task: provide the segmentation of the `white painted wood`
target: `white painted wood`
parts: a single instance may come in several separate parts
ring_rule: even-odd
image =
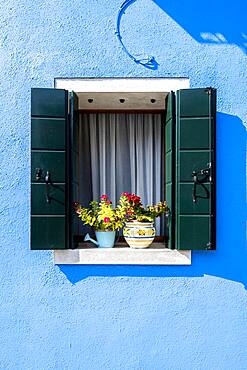
[[[80,94],[79,105],[80,109],[85,109],[86,100],[92,98],[90,93],[114,93],[114,99],[119,99],[121,93],[121,99],[124,93],[136,93],[135,103],[139,105],[140,109],[144,109],[148,99],[155,95],[159,102],[160,106],[163,104],[166,93],[190,87],[190,83],[188,78],[104,78],[100,79],[92,78],[65,79],[61,78],[55,78],[55,88],[65,89],[69,91],[73,91]],[[84,264],[88,265],[103,264],[149,265],[191,265],[191,251],[184,251],[170,250],[166,248],[161,248],[159,244],[153,244],[152,247],[144,249],[118,248],[107,249],[91,248],[84,248],[73,250],[54,250],[54,264]],[[111,109],[112,105],[109,101],[110,95],[107,96],[108,102],[103,106],[101,98],[100,109]],[[114,104],[114,109],[125,109],[121,106],[119,108]],[[145,99],[145,103],[141,104],[141,99]],[[128,94],[125,100],[129,99]],[[95,98],[100,96],[95,94]],[[133,109],[130,105],[128,109]],[[151,109],[155,109],[153,105]],[[161,109],[164,109],[164,104]]]
[[[65,89],[70,91],[79,92],[165,92],[176,91],[180,89],[190,88],[190,83],[188,78],[104,78],[100,79],[94,78],[79,78],[77,79],[55,78],[55,88]]]
[[[115,264],[122,265],[191,265],[191,251],[183,251],[171,250],[166,248],[162,248],[158,245],[154,245],[153,247],[142,249],[132,249],[127,247],[121,248],[113,247],[115,248],[90,248],[70,250],[54,250],[54,264],[68,264],[103,265],[117,265]]]
[[[143,111],[150,110],[154,111],[159,110],[165,110],[166,103],[165,101],[167,94],[163,92],[159,93],[141,92],[136,93],[128,92],[118,92],[120,93],[112,92],[95,93],[76,92],[79,99],[79,109],[84,109],[92,111],[97,110],[105,110],[103,111],[112,110],[139,110]]]

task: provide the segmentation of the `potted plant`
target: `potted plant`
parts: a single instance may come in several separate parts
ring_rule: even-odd
[[[75,202],[74,205],[75,210],[82,222],[86,225],[90,225],[95,231],[97,242],[96,242],[87,235],[85,240],[90,240],[99,246],[98,247],[110,248],[114,246],[116,231],[122,228],[124,224],[124,219],[122,215],[122,210],[118,208],[113,208],[112,203],[109,199],[107,195],[102,195],[99,202],[95,201],[90,202],[89,207],[87,208],[80,205],[79,203]]]
[[[141,202],[141,198],[135,194],[124,192],[121,196],[117,207],[120,213],[124,216],[125,220],[125,225],[123,231],[123,235],[126,241],[131,248],[146,248],[150,246],[154,239],[155,233],[154,220],[163,214],[168,212],[169,210],[165,202],[160,202],[155,205],[149,205],[144,207]]]

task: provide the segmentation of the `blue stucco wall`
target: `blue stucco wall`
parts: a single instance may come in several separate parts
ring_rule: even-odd
[[[0,110],[1,114],[0,139],[0,272],[1,279],[0,298],[0,368],[6,370],[90,370],[245,370],[247,366],[247,304],[246,189],[246,76],[246,0],[227,2],[222,0],[192,1],[137,0],[126,12],[122,20],[124,42],[132,53],[154,55],[159,65],[154,71],[135,64],[122,50],[114,34],[116,18],[121,1],[77,0],[37,1],[23,0],[7,0],[0,3]],[[189,77],[192,87],[212,86],[218,88],[217,157],[217,252],[193,252],[192,267],[97,266],[53,266],[52,252],[29,251],[30,225],[29,221],[30,199],[29,177],[30,169],[30,87],[53,87],[54,77],[151,77]]]

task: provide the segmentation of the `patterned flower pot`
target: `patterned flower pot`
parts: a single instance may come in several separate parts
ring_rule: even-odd
[[[152,222],[143,222],[133,221],[131,222],[126,222],[126,223],[123,229],[123,235],[126,241],[131,248],[146,248],[150,246],[153,241],[155,236],[155,232],[154,223]]]

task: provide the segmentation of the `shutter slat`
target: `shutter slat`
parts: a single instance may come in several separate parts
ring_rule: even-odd
[[[80,201],[79,196],[79,147],[78,149],[79,141],[79,127],[78,96],[73,92],[69,93],[70,107],[70,130],[69,134],[70,140],[70,170],[69,193],[69,201],[70,205],[77,201]],[[69,221],[70,229],[70,242],[71,248],[77,248],[77,237],[79,234],[79,219],[74,211],[73,207],[71,206],[68,210],[70,217],[70,223]]]
[[[173,92],[171,92],[167,95],[166,102],[166,106],[165,129],[165,196],[166,202],[170,210],[170,214],[167,220],[167,224],[165,230],[167,242],[169,248],[174,248],[174,229],[175,225],[174,220],[174,210],[175,212],[174,203],[174,177],[175,173],[174,162],[174,158],[175,130],[175,96]]]
[[[67,247],[66,240],[66,215],[63,217],[51,217],[41,216],[37,217],[31,216],[31,250],[43,250],[64,249]]]
[[[32,133],[31,137],[32,149],[56,149],[65,150],[65,130],[66,120],[62,119],[40,118],[34,117],[31,121],[32,129],[31,133]],[[57,136],[58,129],[60,134]]]
[[[66,178],[66,151],[62,152],[55,152],[47,151],[37,152],[32,149],[31,162],[31,180],[35,183],[36,175],[36,169],[41,167],[43,177],[46,173],[46,171],[49,171],[51,175],[51,179],[53,183],[60,182],[64,182],[65,184]],[[58,130],[59,133],[59,127]]]
[[[45,187],[47,186],[44,184],[32,184],[31,192],[32,194],[32,215],[65,215],[65,184],[54,184],[49,190],[49,195],[51,198],[51,203],[47,203],[46,199],[44,195],[46,190]]]
[[[32,117],[38,116],[39,117],[63,118],[67,118],[68,110],[68,95],[67,91],[60,89],[53,89],[37,88],[32,89],[31,102],[31,113]]]

